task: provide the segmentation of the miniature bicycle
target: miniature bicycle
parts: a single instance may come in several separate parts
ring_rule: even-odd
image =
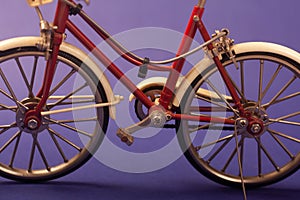
[[[29,5],[35,7],[40,19],[41,36],[15,38],[0,42],[0,90],[1,98],[0,111],[1,115],[0,136],[0,174],[8,179],[33,182],[50,180],[66,175],[83,165],[99,147],[107,129],[109,118],[115,119],[115,105],[122,100],[121,96],[114,95],[109,82],[104,73],[90,56],[78,48],[64,41],[66,29],[73,34],[114,76],[122,82],[135,97],[135,112],[140,121],[129,127],[119,129],[117,133],[121,140],[129,145],[133,143],[133,133],[146,127],[163,127],[174,121],[179,143],[186,157],[199,172],[213,181],[230,186],[258,187],[272,184],[285,178],[298,170],[300,165],[299,138],[299,97],[300,55],[295,51],[276,44],[260,42],[243,43],[234,45],[233,40],[228,37],[228,30],[217,31],[211,38],[202,21],[206,0],[200,0],[194,8],[176,57],[165,61],[153,61],[148,58],[142,58],[128,51],[116,41],[84,12],[81,5],[72,0],[58,0],[56,14],[53,24],[49,24],[43,17],[39,6],[53,0],[28,0]],[[168,79],[150,79],[137,86],[91,42],[71,20],[70,15],[78,15],[104,39],[121,57],[140,68],[139,77],[146,78],[148,70],[169,71]],[[206,52],[205,57],[184,76],[180,76],[186,57],[200,49]],[[198,29],[205,43],[190,51],[192,41]],[[206,135],[219,133],[218,137],[210,142],[205,139]],[[225,88],[220,89],[213,81],[215,76]],[[165,65],[172,62],[172,66]],[[37,75],[43,73],[44,77]]]

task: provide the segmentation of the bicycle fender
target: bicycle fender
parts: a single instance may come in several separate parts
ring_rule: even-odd
[[[71,44],[64,42],[60,45],[60,50],[69,54],[79,59],[80,61],[84,62],[99,79],[100,83],[102,84],[106,94],[108,102],[113,102],[116,100],[113,91],[109,82],[103,71],[100,68],[86,53],[77,47]],[[41,37],[27,36],[25,37],[21,37],[13,38],[1,41],[0,44],[0,51],[4,51],[15,48],[22,47],[36,47],[36,45],[41,39]],[[110,116],[113,120],[114,119],[116,118],[116,111],[115,106],[110,106],[109,108],[110,112]],[[0,58],[0,62],[2,59],[4,58]]]
[[[287,47],[278,44],[266,42],[247,42],[243,43],[237,44],[232,47],[232,49],[235,53],[236,54],[240,54],[248,52],[269,52],[283,56],[287,57],[300,64],[300,54],[297,52]],[[185,93],[190,86],[191,84],[199,74],[202,74],[204,79],[205,77],[205,71],[215,65],[212,59],[210,59],[207,55],[198,63],[183,77],[181,82],[179,86],[176,91],[175,96],[177,98],[174,98],[173,103],[174,106],[179,107],[181,101]]]
[[[137,84],[137,88],[143,91],[144,90],[147,88],[161,86],[163,87],[166,83],[167,79],[166,77],[150,77],[152,78],[148,78]],[[136,98],[135,97],[133,93],[131,93],[129,97],[129,101],[131,102],[131,101]]]
[[[233,49],[237,55],[238,54],[249,52],[268,52],[284,56],[293,60],[300,64],[300,56],[299,52],[284,46],[278,44],[266,42],[247,42],[243,43],[237,44],[233,46]]]

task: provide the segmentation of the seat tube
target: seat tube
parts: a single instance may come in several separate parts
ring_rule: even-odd
[[[173,63],[172,68],[165,86],[162,91],[160,100],[159,100],[161,107],[162,105],[165,109],[169,109],[170,103],[173,97],[173,93],[175,90],[176,84],[180,75],[182,69],[185,62],[184,58],[178,60]],[[203,9],[198,6],[195,6],[193,10],[187,26],[183,37],[176,56],[179,56],[189,51],[190,48],[196,33],[198,25],[196,21],[195,20],[195,16],[200,17],[201,17],[203,13]]]
[[[198,5],[200,8],[204,8],[206,3],[206,0],[200,0],[198,1]]]
[[[66,29],[66,23],[68,19],[69,13],[69,6],[62,0],[58,0],[58,2],[54,19],[53,27],[52,46],[52,50],[49,58],[47,62],[46,68],[44,74],[43,84],[40,90],[37,95],[37,96],[42,98],[41,99],[35,110],[39,114],[46,103],[46,102],[49,96],[50,89],[55,72],[56,68],[56,64],[60,46],[63,40],[65,31]]]

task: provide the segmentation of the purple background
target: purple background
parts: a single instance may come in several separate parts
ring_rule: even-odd
[[[238,42],[247,41],[259,40],[276,42],[290,47],[296,50],[300,51],[299,42],[299,12],[300,2],[296,0],[290,0],[286,1],[278,0],[253,0],[249,1],[243,0],[208,0],[206,14],[205,12],[204,20],[210,32],[225,27],[230,29],[232,37]],[[156,0],[152,1],[130,0],[123,1],[117,0],[103,1],[105,0],[92,0],[90,6],[85,8],[86,12],[89,14],[112,34],[114,34],[134,28],[147,26],[161,27],[173,29],[182,32],[184,29],[192,8],[198,0],[191,0],[187,1],[179,0]],[[26,0],[12,0],[3,2],[0,9],[1,17],[0,24],[1,28],[0,33],[0,39],[23,35],[36,35],[38,30],[38,21],[34,10],[27,6]],[[52,19],[55,7],[55,3],[44,7],[45,15],[48,19]]]
[[[169,167],[156,172],[145,174],[126,174],[107,168],[94,159],[74,173],[51,183],[38,185],[23,185],[1,180],[0,187],[1,199],[64,199],[68,198],[77,199],[185,199],[214,199],[219,198],[242,199],[241,191],[227,188],[214,184],[195,172],[185,159],[181,158]],[[300,1],[296,0],[247,0],[208,0],[206,13],[204,19],[210,32],[225,27],[229,28],[236,42],[251,41],[269,41],[279,43],[300,51],[299,35]],[[110,33],[114,34],[134,28],[151,26],[168,28],[182,32],[185,27],[192,8],[197,0],[154,0],[150,1],[140,0],[92,0],[90,6],[85,10]],[[30,35],[38,35],[38,20],[33,9],[28,7],[25,0],[15,0],[3,1],[0,7],[0,40],[17,36]],[[294,199],[300,195],[299,188],[299,180],[300,176],[299,172],[291,177],[270,187],[248,192],[249,199],[281,199],[285,198]],[[45,15],[51,20],[54,12],[54,4],[43,7]]]

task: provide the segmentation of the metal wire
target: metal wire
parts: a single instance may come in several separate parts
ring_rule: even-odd
[[[39,7],[35,7],[36,12],[41,22],[42,20],[43,22],[44,18],[41,11]]]
[[[199,51],[205,47],[206,46],[224,36],[228,34],[228,33],[224,31],[214,37],[208,41],[182,55],[169,59],[165,60],[157,61],[150,60],[148,64],[153,65],[161,65],[168,64],[181,59],[186,58],[186,57]],[[106,34],[110,36],[109,39],[112,42],[125,53],[125,52],[131,55],[139,60],[144,60],[144,58],[142,58],[126,49],[124,46],[117,41],[111,36],[107,33]],[[80,10],[81,14],[82,15],[89,20],[98,28],[102,30],[102,27],[101,27],[90,17],[82,10],[81,11]],[[76,7],[77,6],[73,3],[66,0],[64,0],[68,5],[72,7]],[[202,4],[203,2],[203,0],[202,0]],[[204,3],[205,5],[205,0]]]

